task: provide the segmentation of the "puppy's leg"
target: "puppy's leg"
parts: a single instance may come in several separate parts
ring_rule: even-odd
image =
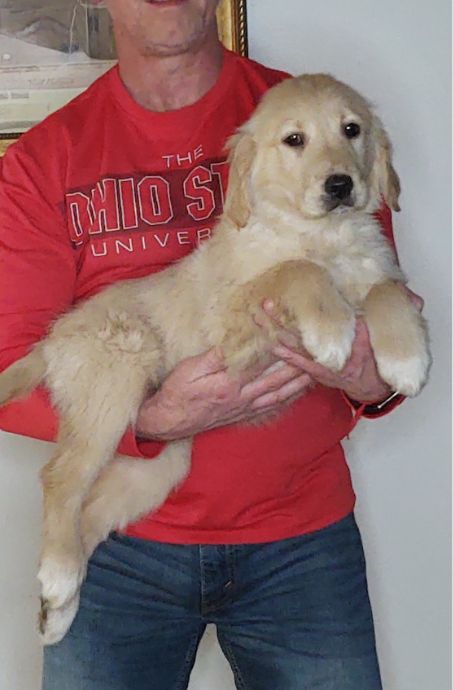
[[[134,406],[138,407],[143,391],[139,390],[135,402],[112,393],[107,408],[100,415],[99,405],[107,403],[93,395],[84,411],[93,413],[91,418],[85,414],[73,419],[66,416],[61,419],[61,431],[57,451],[51,460],[43,469],[42,476],[44,499],[44,537],[38,578],[41,584],[41,612],[40,627],[43,644],[55,643],[66,630],[62,620],[73,618],[77,609],[73,603],[85,574],[86,560],[80,535],[80,512],[82,503],[101,468],[112,458],[121,437],[134,413]]]
[[[363,305],[364,316],[370,335],[370,339],[379,372],[382,378],[393,390],[408,396],[415,396],[426,382],[431,361],[429,350],[426,322],[410,300],[402,285],[391,280],[373,287],[368,294]]]
[[[137,409],[144,392],[142,383],[136,390],[135,399],[123,397],[113,390],[108,401],[99,399],[94,386],[92,397],[86,402],[84,410],[77,417],[69,416],[67,410],[60,420],[61,427],[56,452],[41,473],[44,499],[44,537],[38,578],[41,582],[43,606],[49,609],[59,608],[65,605],[76,593],[84,576],[85,560],[79,533],[79,521],[81,505],[99,471],[113,456],[120,439]]]
[[[81,534],[86,556],[88,559],[99,543],[104,540],[113,529],[117,528],[121,529],[142,515],[158,508],[165,500],[171,491],[185,479],[189,470],[192,444],[191,438],[168,443],[157,458],[148,460],[124,457],[118,457],[106,466],[94,484],[84,504],[81,517]]]
[[[42,607],[47,623],[42,622],[43,642],[54,641],[55,631],[49,628],[49,624],[61,625],[51,613],[56,609],[67,607],[77,592],[85,574],[86,560],[79,532],[81,506],[101,469],[114,455],[118,444],[128,425],[135,422],[139,406],[145,395],[148,381],[156,382],[156,371],[160,361],[159,350],[151,337],[145,351],[132,352],[120,351],[112,347],[96,360],[95,367],[82,343],[63,342],[64,352],[54,367],[63,366],[68,379],[50,382],[60,413],[60,430],[56,453],[42,471],[44,502],[44,535],[41,562],[38,576],[42,589]],[[71,362],[77,362],[77,369],[74,373],[68,369]],[[95,348],[96,342],[91,337],[89,345]]]
[[[298,331],[304,346],[316,361],[334,370],[340,370],[349,358],[355,331],[355,314],[350,306],[340,294],[326,270],[319,266],[307,261],[287,261],[269,270],[261,276],[241,287],[233,301],[232,308],[226,319],[227,334],[222,345],[228,363],[235,367],[239,368],[252,361],[257,352],[265,348],[265,340],[273,342],[276,337],[276,331],[271,327],[269,333],[265,334],[254,322],[253,317],[261,307],[265,298],[271,298],[275,303],[283,326]]]
[[[104,540],[113,529],[122,528],[143,514],[158,508],[174,488],[184,480],[189,470],[191,450],[191,438],[167,444],[157,459],[145,460],[119,456],[106,465],[92,487],[83,506],[80,523],[81,538],[84,550],[84,557],[87,561],[100,542]],[[78,610],[79,596],[78,590],[74,597],[62,607],[53,609],[45,605],[41,614],[41,633],[44,644],[48,645],[57,643],[62,639],[72,624]]]

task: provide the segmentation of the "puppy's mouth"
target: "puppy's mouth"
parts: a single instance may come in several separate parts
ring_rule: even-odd
[[[188,1],[186,0],[145,0],[146,4],[154,5],[159,6],[157,5],[164,6],[175,6],[183,4]]]
[[[344,199],[334,198],[326,195],[323,199],[323,205],[327,213],[329,213],[335,210],[344,211],[355,207],[355,201],[352,195],[350,195]]]

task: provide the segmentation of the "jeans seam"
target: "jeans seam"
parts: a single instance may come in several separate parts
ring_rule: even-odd
[[[237,545],[227,545],[228,560],[228,573],[230,581],[234,583],[236,579],[237,554]]]
[[[221,633],[217,632],[218,639],[222,649],[227,659],[230,664],[233,671],[235,682],[239,683],[235,686],[240,690],[251,690],[250,686],[245,681],[235,657],[233,650],[229,642],[225,639]]]
[[[192,639],[189,644],[181,669],[176,679],[175,690],[186,690],[188,684],[184,684],[186,680],[187,671],[190,667],[193,660],[199,644],[202,635],[205,627],[201,625],[197,633],[195,633]]]

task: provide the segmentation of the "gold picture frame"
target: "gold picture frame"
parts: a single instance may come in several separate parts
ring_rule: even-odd
[[[220,38],[226,47],[246,57],[248,53],[247,18],[246,0],[221,0],[218,10],[217,15]],[[17,132],[8,132],[6,133],[0,133],[0,156],[4,154],[8,146],[21,135]]]
[[[247,17],[246,0],[221,0],[217,13],[219,32],[220,37],[225,46],[243,56],[248,56],[248,50]]]

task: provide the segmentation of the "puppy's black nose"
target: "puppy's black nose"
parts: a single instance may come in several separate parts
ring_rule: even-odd
[[[336,174],[328,177],[325,183],[325,190],[330,197],[340,200],[343,200],[349,197],[353,188],[353,180],[349,175]]]

